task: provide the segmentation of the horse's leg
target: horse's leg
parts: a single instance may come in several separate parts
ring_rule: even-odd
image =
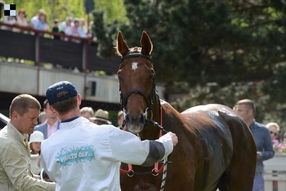
[[[220,179],[218,186],[218,190],[221,191],[229,191],[228,185],[225,183],[227,182],[226,179],[226,173],[224,173]]]
[[[233,145],[233,155],[228,168],[226,170],[220,182],[220,191],[252,191],[253,181],[255,172],[256,164],[256,148],[254,140],[251,133],[249,129],[243,121],[239,117],[234,118],[230,118],[230,117],[221,113],[220,114],[227,122],[232,135]]]

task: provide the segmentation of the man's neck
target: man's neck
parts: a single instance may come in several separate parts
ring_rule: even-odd
[[[245,121],[248,127],[250,127],[250,125],[254,122],[254,118],[251,118],[247,121]]]
[[[56,118],[49,118],[48,121],[47,121],[50,126],[54,125],[58,120],[57,116]]]
[[[80,110],[78,109],[74,110],[73,110],[69,112],[68,113],[63,115],[59,115],[58,118],[61,120],[59,121],[64,121],[70,119],[74,117],[80,116]]]

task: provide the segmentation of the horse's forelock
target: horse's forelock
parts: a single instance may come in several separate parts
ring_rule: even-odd
[[[142,49],[141,47],[133,47],[128,50],[132,53],[141,53]]]

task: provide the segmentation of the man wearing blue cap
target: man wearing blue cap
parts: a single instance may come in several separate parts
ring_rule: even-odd
[[[170,132],[161,137],[157,140],[150,141],[146,140],[142,141],[132,134],[121,130],[112,125],[107,125],[103,128],[91,122],[80,115],[81,96],[77,92],[73,84],[67,81],[61,81],[50,86],[46,93],[47,98],[50,104],[51,109],[56,112],[58,117],[61,121],[59,130],[42,143],[41,154],[43,166],[50,179],[56,183],[56,190],[73,190],[120,191],[119,172],[121,162],[138,165],[151,165],[161,160],[169,155],[178,141],[177,136]]]

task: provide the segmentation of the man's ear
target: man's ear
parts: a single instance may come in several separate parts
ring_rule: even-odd
[[[11,115],[11,119],[17,119],[19,115],[16,111],[13,111]]]
[[[77,96],[77,103],[79,107],[81,104],[81,95],[79,93]]]

